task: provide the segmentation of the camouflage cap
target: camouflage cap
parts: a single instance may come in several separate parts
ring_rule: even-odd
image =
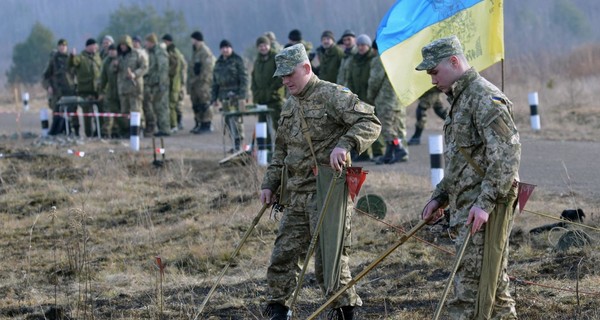
[[[277,68],[273,76],[273,77],[289,75],[293,72],[295,67],[299,64],[303,62],[308,61],[308,57],[303,44],[299,43],[283,49],[282,51],[275,56],[275,59]]]
[[[463,50],[459,40],[455,35],[448,37],[435,40],[422,48],[422,52],[423,60],[415,69],[421,71],[424,70],[429,70],[435,68],[444,58],[459,54],[463,54]]]

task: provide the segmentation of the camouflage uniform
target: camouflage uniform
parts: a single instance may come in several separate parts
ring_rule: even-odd
[[[188,67],[188,76],[187,89],[190,96],[194,113],[194,118],[196,122],[196,128],[201,128],[205,131],[210,131],[213,115],[211,107],[211,95],[215,58],[210,49],[203,42],[199,42],[193,49],[192,60]]]
[[[347,86],[347,81],[348,73],[350,68],[350,64],[354,55],[357,54],[358,49],[356,45],[350,49],[346,49],[344,52],[344,56],[341,62],[338,72],[336,83],[345,86]]]
[[[105,109],[105,111],[113,113],[121,113],[117,84],[117,74],[111,71],[111,66],[114,60],[119,59],[117,58],[109,57],[107,52],[107,57],[104,59],[101,70],[100,79],[100,84],[98,89],[99,93],[104,96],[103,102]],[[123,129],[118,126],[118,122],[113,119],[115,118],[106,118],[104,124],[103,132],[110,136],[118,136],[125,135],[128,133],[123,131]]]
[[[300,107],[303,110],[318,163],[329,163],[330,154],[336,146],[349,151],[355,149],[362,153],[376,138],[380,130],[380,124],[374,113],[373,107],[361,101],[347,89],[335,84],[320,80],[314,74],[305,87],[298,95],[290,97],[284,104],[276,137],[273,159],[265,174],[261,189],[277,190],[281,182],[281,173],[285,166],[289,176],[286,188],[290,195],[290,204],[285,208],[275,243],[267,273],[270,303],[286,304],[295,288],[302,258],[306,256],[307,250],[318,219],[318,213],[316,201],[316,178],[311,171],[314,161],[308,144],[301,132]],[[353,286],[334,302],[334,307],[363,305]],[[343,249],[341,261],[340,286],[347,284],[351,279],[347,248]],[[315,272],[319,285],[324,288],[321,257],[318,251],[315,257]],[[279,74],[280,66],[287,63],[291,70],[295,65],[295,59],[279,62],[276,75],[288,75],[291,71]],[[352,210],[351,202],[347,212],[346,238],[350,237],[350,219]],[[279,55],[293,55],[302,47],[298,45],[282,51]]]
[[[50,86],[54,92],[49,98],[49,103],[53,112],[60,112],[57,102],[63,96],[71,96],[75,94],[72,71],[68,66],[68,54],[57,51],[53,51],[50,56],[47,66],[43,74],[42,86],[47,90]],[[64,128],[64,122],[60,115],[53,115],[52,126],[49,132],[50,135],[55,135],[60,133]]]
[[[509,220],[507,239],[502,256],[502,266],[492,313],[492,319],[516,319],[515,301],[510,296],[507,270],[508,244],[508,236],[512,227],[513,212],[512,205],[516,197],[515,182],[518,177],[521,149],[518,133],[512,117],[512,104],[501,91],[471,68],[464,73],[453,85],[447,96],[452,108],[444,123],[444,138],[446,146],[445,157],[446,165],[444,178],[436,187],[432,197],[443,206],[448,205],[452,209],[450,225],[461,230],[456,243],[457,248],[461,247],[468,228],[464,227],[471,207],[478,207],[491,215],[500,215]],[[452,319],[470,319],[474,316],[483,258],[484,231],[488,224],[484,224],[481,232],[475,234],[458,269],[455,280],[455,298],[449,301],[449,312]],[[428,70],[438,65],[427,61],[433,61],[436,55],[441,56],[443,52],[451,52],[445,57],[463,52],[457,38],[451,37],[437,40],[423,49],[424,62],[419,65],[418,70]],[[485,172],[482,177],[460,152],[459,147]]]
[[[410,145],[415,145],[420,144],[420,137],[425,127],[427,119],[427,110],[433,106],[434,111],[441,119],[445,119],[447,115],[448,111],[443,105],[441,101],[440,96],[441,91],[437,87],[433,87],[420,96],[418,105],[416,109],[416,116],[415,133],[411,138]]]
[[[370,74],[368,82],[367,100],[371,102],[375,105],[376,113],[382,124],[382,130],[381,134],[386,144],[386,152],[384,156],[378,160],[377,164],[389,163],[393,163],[407,160],[408,150],[404,148],[406,131],[405,126],[406,108],[401,105],[388,77],[383,65],[380,57],[376,56],[371,61]]]
[[[178,99],[176,109],[176,124],[178,129],[181,130],[183,129],[183,103],[185,96],[187,79],[188,65],[185,57],[179,50],[179,63],[181,64],[180,73],[181,84],[180,85],[180,89],[178,93]]]
[[[98,53],[91,53],[87,51],[83,51],[78,55],[69,55],[68,64],[75,72],[77,80],[77,95],[82,98],[88,100],[96,100],[98,97],[98,86],[102,62]],[[94,135],[93,126],[94,118],[85,116],[84,119],[84,126],[85,134],[88,138]],[[93,105],[87,103],[81,105],[83,113],[93,113]],[[73,122],[73,126],[77,128],[79,127],[79,122],[76,116]],[[97,103],[98,111],[103,112],[101,103]],[[104,119],[100,117],[100,126],[102,126]],[[75,105],[75,107],[73,111],[77,110]],[[95,128],[98,130],[101,128]]]
[[[211,102],[219,100],[222,104],[224,112],[234,112],[239,111],[238,105],[238,101],[246,98],[246,94],[248,83],[248,78],[246,69],[242,58],[234,52],[227,58],[221,55],[218,59],[214,67],[213,73],[212,94]],[[244,139],[243,124],[243,118],[239,116],[237,117],[229,117],[226,120],[227,127],[230,131],[231,136],[238,147],[240,141]]]
[[[180,94],[183,80],[181,70],[183,66],[181,62],[183,60],[183,56],[173,43],[172,43],[167,46],[168,60],[169,94],[168,98],[169,102],[169,110],[170,128],[177,128],[178,124],[177,114],[177,109],[180,97]]]
[[[118,64],[113,65],[113,72],[117,72],[117,84],[121,109],[121,113],[142,112],[142,105],[144,82],[143,78],[148,69],[148,61],[145,56],[140,51],[133,48],[132,41],[130,36],[123,36],[119,42],[117,49],[119,55]],[[119,126],[125,132],[129,132],[129,119],[125,118],[118,118]],[[129,48],[125,52],[121,50],[121,44],[125,45]],[[128,78],[129,71],[135,75],[133,79]]]
[[[267,105],[268,108],[273,110],[271,116],[276,130],[279,119],[284,98],[283,96],[282,81],[280,77],[272,77],[276,70],[275,57],[276,54],[272,49],[268,54],[264,56],[259,53],[255,61],[252,73],[251,89],[253,96],[253,101],[257,104]],[[259,117],[259,121],[264,121],[264,117]]]
[[[343,52],[337,45],[333,44],[330,48],[325,49],[324,47],[320,46],[317,50],[317,54],[320,62],[319,71],[319,78],[329,82],[336,83],[338,72],[339,71],[344,54]]]
[[[146,124],[146,131],[149,132],[152,127],[156,124],[159,133],[166,135],[170,134],[169,96],[169,60],[167,52],[157,42],[153,47],[147,50],[149,58],[148,70],[144,78],[144,91],[148,93],[144,96],[149,99],[147,102],[151,108],[151,112],[145,114]]]

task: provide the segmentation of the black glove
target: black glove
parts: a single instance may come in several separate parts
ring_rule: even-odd
[[[194,65],[193,70],[194,68],[194,73],[195,75],[199,75],[201,70],[201,64],[200,62],[196,62]]]

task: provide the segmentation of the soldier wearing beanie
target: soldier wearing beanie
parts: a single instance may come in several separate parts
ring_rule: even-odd
[[[42,85],[47,91],[50,106],[53,112],[60,112],[57,102],[63,96],[70,96],[74,94],[74,82],[73,75],[68,65],[68,61],[69,55],[67,54],[68,50],[67,41],[64,39],[59,39],[57,43],[57,49],[50,54],[49,60],[42,77]],[[65,132],[65,120],[60,116],[54,114],[49,132],[49,135],[56,135]]]
[[[184,94],[183,90],[187,76],[187,64],[183,55],[173,41],[173,37],[169,34],[165,34],[162,38],[166,47],[169,59],[169,113],[171,132],[174,133],[183,128],[182,121],[182,116],[181,103]]]
[[[213,74],[215,58],[211,50],[203,41],[203,34],[199,31],[195,31],[191,34],[192,50],[192,57],[188,69],[188,73],[187,90],[190,97],[194,114],[195,126],[190,132],[196,134],[210,133],[212,130],[212,122],[213,114],[211,106],[211,101]]]
[[[349,68],[349,64],[353,56],[357,53],[356,38],[355,33],[351,30],[348,29],[344,31],[341,39],[344,47],[344,57],[342,60],[338,73],[336,83],[341,84],[339,85],[347,86],[347,73]]]
[[[78,56],[75,47],[69,57],[68,64],[70,69],[74,70],[77,80],[77,95],[85,100],[90,102],[80,104],[84,113],[93,113],[93,103],[98,99],[98,86],[102,61],[97,51],[98,47],[95,39],[91,38],[85,42],[85,48]],[[95,127],[96,123],[92,117],[84,117],[84,129],[86,137],[92,137],[98,134],[105,135],[101,130],[104,119],[100,118],[100,127]],[[78,117],[74,117],[71,122],[73,126],[73,130],[77,135],[80,126]],[[77,106],[69,106],[69,112],[77,112]],[[99,112],[103,112],[103,107],[101,103],[96,103]]]
[[[240,56],[234,52],[231,43],[225,39],[220,42],[220,50],[221,54],[216,62],[213,73],[212,94],[211,98],[213,106],[218,106],[219,101],[222,105],[222,110],[226,112],[238,112],[241,110],[245,110],[247,93],[248,77],[244,62]],[[228,116],[225,120],[231,138],[235,146],[229,151],[233,152],[241,150],[242,144],[244,138],[243,125],[243,118],[239,116]]]
[[[305,256],[318,220],[317,181],[315,163],[321,164],[318,169],[319,173],[341,171],[347,163],[350,150],[364,151],[379,136],[380,124],[374,113],[373,107],[361,101],[346,88],[321,80],[313,73],[304,47],[300,43],[280,51],[275,57],[277,68],[273,76],[281,78],[291,95],[282,108],[280,123],[277,133],[273,158],[265,173],[261,188],[260,201],[265,204],[272,203],[276,191],[281,187],[290,198],[284,210],[267,272],[268,294],[267,314],[275,320],[287,319],[288,303],[295,289],[299,273],[298,266]],[[330,214],[336,214],[343,224],[340,245],[339,272],[335,273],[331,265],[325,265],[319,249],[315,257],[315,270],[317,281],[327,297],[352,280],[348,264],[349,258],[345,240],[350,233],[352,210],[342,208]],[[350,287],[333,304],[333,319],[353,320],[354,308],[363,304],[354,287]],[[320,239],[332,235],[327,233],[331,229],[323,227]],[[329,283],[324,281],[324,274],[335,274]],[[288,177],[286,185],[282,185],[282,173]],[[300,134],[298,128],[306,127],[306,134]]]
[[[169,105],[169,61],[167,52],[158,43],[158,38],[156,34],[152,33],[145,37],[146,41],[145,46],[149,58],[148,63],[148,70],[144,78],[144,100],[145,134],[153,134],[158,137],[165,136],[169,136],[171,132]],[[155,126],[157,130],[155,133]]]
[[[317,55],[316,64],[314,61],[312,66],[318,65],[318,70],[314,70],[318,75],[320,79],[334,83],[336,82],[339,70],[344,54],[342,50],[335,44],[335,37],[332,31],[326,30],[321,34],[321,45],[317,50]]]
[[[283,85],[279,77],[272,77],[276,69],[275,58],[276,52],[272,50],[270,42],[266,36],[261,36],[256,39],[256,44],[258,52],[252,72],[251,89],[254,103],[264,105],[273,110],[271,114],[275,131],[276,130],[284,98],[282,87]],[[259,117],[259,122],[266,122],[266,116],[261,114]],[[269,135],[267,138],[267,144],[271,143]]]
[[[305,41],[303,39],[301,31],[297,29],[294,29],[289,32],[288,37],[288,43],[284,47],[288,47],[298,43],[302,43],[304,46],[306,51],[309,55],[309,59],[313,60],[310,54],[313,48],[313,46],[311,42]]]

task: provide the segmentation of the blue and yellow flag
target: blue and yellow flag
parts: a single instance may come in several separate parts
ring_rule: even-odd
[[[415,67],[422,61],[421,48],[435,39],[456,35],[461,42],[466,57],[470,64],[478,70],[482,70],[503,59],[504,51],[503,0],[398,0],[388,12],[381,22],[377,32],[377,43],[381,58],[389,78],[402,104],[407,105],[411,103],[432,86],[430,77],[424,71],[416,71]]]

